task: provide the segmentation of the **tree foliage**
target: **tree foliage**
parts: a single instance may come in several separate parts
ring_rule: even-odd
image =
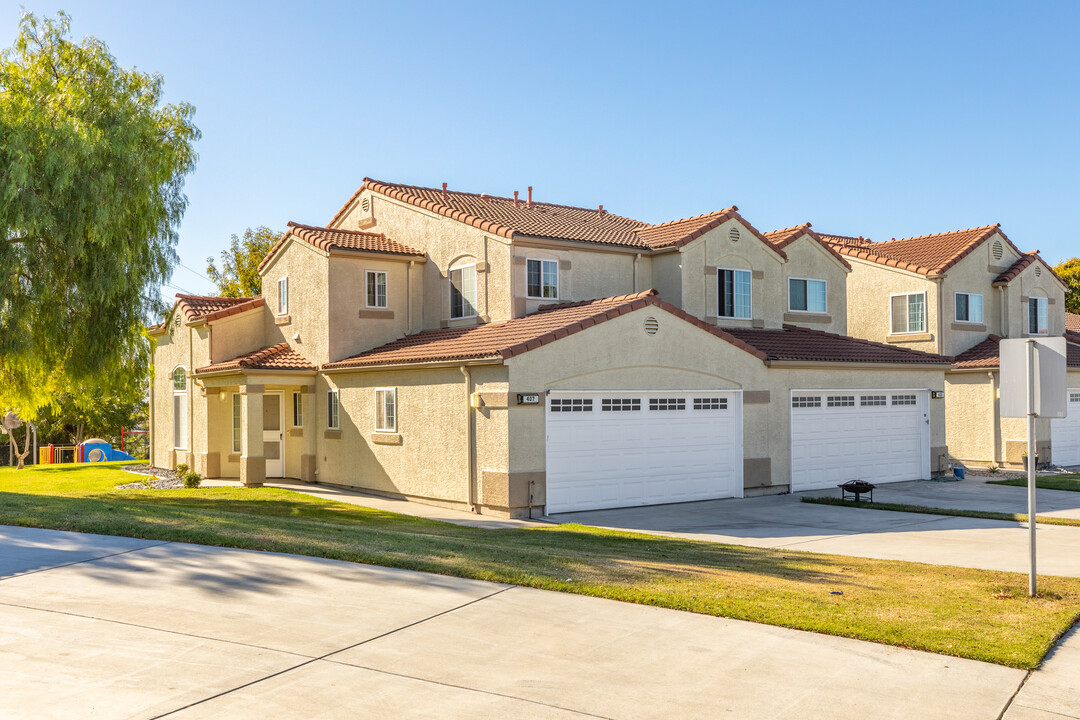
[[[1074,257],[1055,266],[1055,270],[1067,284],[1068,288],[1065,299],[1065,307],[1067,312],[1080,314],[1080,258]]]
[[[163,311],[157,290],[176,264],[176,229],[187,204],[182,182],[198,160],[193,145],[201,135],[192,122],[193,108],[187,104],[162,104],[162,77],[121,68],[104,43],[90,36],[75,44],[69,37],[69,17],[41,18],[29,13],[22,16],[15,44],[0,55],[0,406],[16,406],[29,420],[67,388],[95,389],[104,381],[130,371],[133,361],[146,365],[148,354],[143,329],[145,319]]]
[[[225,297],[250,297],[261,295],[262,287],[258,266],[282,234],[264,226],[246,229],[241,239],[233,233],[228,249],[221,252],[221,270],[217,268],[213,258],[207,258],[207,275],[217,285],[219,294]]]

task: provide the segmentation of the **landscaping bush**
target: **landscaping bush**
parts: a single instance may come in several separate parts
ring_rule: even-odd
[[[184,463],[180,463],[175,466],[175,471],[180,478],[185,478],[188,473],[190,469],[188,465]]]
[[[191,471],[183,473],[183,482],[185,488],[198,488],[201,483],[201,477],[197,472]]]

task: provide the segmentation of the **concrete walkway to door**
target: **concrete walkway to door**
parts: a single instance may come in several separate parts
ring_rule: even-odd
[[[0,526],[0,715],[11,720],[53,718],[220,720],[396,718],[605,718],[616,720],[731,717],[743,720],[896,719],[921,718],[991,720],[999,718],[1019,689],[1016,720],[1070,712],[1076,654],[1062,651],[1063,665],[1024,695],[1025,672],[979,662],[751,623],[581,596],[300,556]]]
[[[800,502],[803,494],[839,497],[839,489],[785,495],[561,514],[550,520],[707,541],[967,567],[1024,572],[1028,569],[1027,523],[828,506]],[[1025,513],[1026,489],[988,484],[979,478],[947,483],[917,481],[882,485],[875,491],[874,501]],[[1037,526],[1039,573],[1080,577],[1080,527],[1042,525]],[[1080,493],[1039,489],[1040,513],[1080,518]]]

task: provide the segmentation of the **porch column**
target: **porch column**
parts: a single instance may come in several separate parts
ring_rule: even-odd
[[[242,421],[241,440],[240,479],[245,486],[252,487],[261,486],[265,480],[265,460],[263,442],[263,397],[264,385],[240,385]]]
[[[190,443],[194,469],[206,478],[216,478],[221,476],[219,452],[210,452],[210,440],[211,434],[210,425],[221,415],[216,410],[216,404],[220,404],[219,389],[215,388],[200,387],[194,406],[193,436]]]
[[[303,431],[300,462],[300,478],[303,482],[314,483],[317,479],[315,472],[317,466],[316,462],[318,426],[315,402],[314,386],[303,386],[299,389],[302,394]]]

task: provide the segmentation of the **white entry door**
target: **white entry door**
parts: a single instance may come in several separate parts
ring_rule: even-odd
[[[1069,388],[1068,394],[1067,418],[1051,419],[1051,460],[1056,464],[1064,466],[1073,466],[1080,465],[1080,388]]]
[[[546,511],[550,513],[683,502],[743,495],[741,393],[717,390],[692,392],[552,392],[548,398],[546,417]]]
[[[791,491],[831,488],[846,481],[860,479],[876,484],[930,478],[929,437],[929,392],[925,390],[870,389],[866,390],[791,390]]]
[[[266,393],[263,397],[263,433],[265,468],[266,477],[272,477],[279,478],[284,476],[282,416],[282,393]]]

